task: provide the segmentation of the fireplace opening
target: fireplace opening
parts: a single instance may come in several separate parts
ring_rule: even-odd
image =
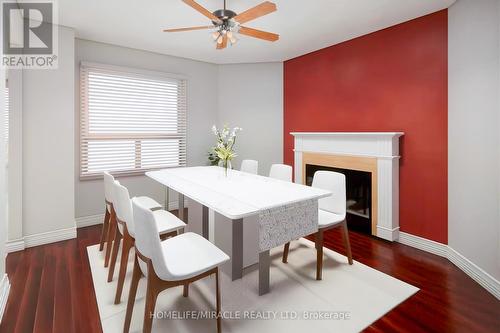
[[[371,186],[372,182],[371,178],[372,174],[370,172],[366,172],[348,169],[344,169],[317,165],[306,164],[306,172],[305,176],[306,185],[310,186],[315,172],[321,170],[338,172],[344,174],[346,178],[347,215],[347,222],[350,229],[371,235],[372,216],[371,211],[372,202],[371,197]]]

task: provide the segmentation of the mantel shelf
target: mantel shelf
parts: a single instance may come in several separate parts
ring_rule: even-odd
[[[381,137],[400,137],[404,135],[404,132],[291,132],[290,134],[297,137],[298,136],[360,136]]]

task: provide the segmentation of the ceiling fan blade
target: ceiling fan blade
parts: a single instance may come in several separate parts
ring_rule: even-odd
[[[272,33],[264,31],[246,27],[240,26],[239,31],[240,34],[246,35],[252,37],[261,39],[273,42],[279,40],[279,35],[277,34]]]
[[[217,22],[221,22],[219,18],[218,18],[211,12],[193,0],[182,0],[183,2],[213,21]]]
[[[180,32],[187,31],[198,30],[209,29],[214,28],[213,24],[212,26],[202,26],[192,27],[182,28],[168,29],[164,29],[163,32]]]
[[[242,24],[273,12],[277,10],[276,4],[273,3],[269,1],[266,1],[262,3],[241,13],[234,17],[234,20],[241,24]]]
[[[226,33],[223,37],[222,43],[217,43],[217,45],[216,49],[220,50],[226,48],[228,39]]]

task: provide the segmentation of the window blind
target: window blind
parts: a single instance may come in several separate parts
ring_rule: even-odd
[[[156,73],[112,67],[104,65],[82,63],[80,73],[81,106],[80,151],[80,178],[94,178],[102,175],[102,171],[109,171],[116,175],[143,174],[146,170],[182,166],[186,166],[186,80]]]
[[[4,128],[4,134],[5,142],[8,148],[9,136],[9,122],[10,106],[9,89],[7,86],[4,90],[4,120],[3,124]]]

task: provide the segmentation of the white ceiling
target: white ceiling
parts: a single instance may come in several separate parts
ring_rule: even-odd
[[[75,28],[77,37],[102,42],[220,64],[283,61],[418,17],[449,7],[456,0],[274,0],[278,7],[278,11],[244,24],[246,26],[280,34],[280,40],[273,43],[242,36],[237,44],[222,51],[216,50],[207,30],[173,33],[165,33],[160,30],[167,28],[185,27],[211,24],[209,20],[179,0],[59,0],[59,24]],[[238,13],[260,3],[265,0],[227,0],[227,8]],[[198,2],[211,11],[222,8],[223,0],[199,0]]]

